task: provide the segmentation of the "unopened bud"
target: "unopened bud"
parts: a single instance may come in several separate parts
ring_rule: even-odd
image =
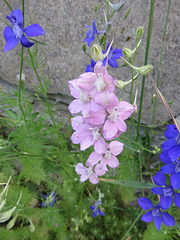
[[[30,231],[32,234],[35,230],[35,227],[31,219],[29,217],[28,220],[30,224]]]
[[[160,150],[160,148],[156,146],[154,147],[156,148],[154,148],[156,152],[159,152]]]
[[[156,151],[154,150],[151,152],[154,154],[156,154]]]
[[[153,66],[151,65],[147,65],[137,68],[135,68],[135,70],[136,72],[141,74],[142,75],[146,75],[150,73],[153,69]]]
[[[125,87],[130,83],[132,82],[132,79],[130,80],[126,82],[125,82],[121,80],[115,80],[118,82],[115,84],[117,88],[123,89]]]
[[[138,39],[143,35],[144,31],[144,27],[138,27],[136,31],[136,39]]]
[[[9,229],[13,228],[18,216],[18,213],[17,213],[14,218],[10,221],[9,222],[6,226],[6,229],[11,230]]]
[[[93,58],[95,62],[98,62],[100,59],[102,61],[104,58],[104,54],[103,56],[102,50],[100,46],[96,44],[93,44],[92,48],[91,49],[91,54],[92,60]]]
[[[137,113],[138,109],[137,108],[137,99],[138,89],[136,88],[135,96],[133,104],[134,108],[135,108],[134,113]]]
[[[133,53],[133,51],[131,49],[127,48],[123,48],[122,51],[124,56],[128,58],[132,58],[131,57]]]

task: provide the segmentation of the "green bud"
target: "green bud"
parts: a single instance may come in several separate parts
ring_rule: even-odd
[[[18,213],[17,213],[14,218],[10,221],[9,222],[6,226],[6,230],[7,229],[9,230],[13,228],[18,216]]]
[[[17,207],[16,205],[15,207],[14,207],[11,209],[5,212],[1,212],[0,215],[0,223],[6,222],[6,221],[10,219],[14,212]],[[20,192],[20,195],[16,204],[17,205],[18,205],[22,195],[22,192]]]
[[[82,48],[85,53],[86,51],[86,44],[83,44]]]
[[[96,62],[100,60],[102,61],[104,58],[104,54],[103,56],[102,50],[100,46],[96,44],[93,44],[92,48],[91,49],[91,56],[94,60]]]
[[[146,65],[135,69],[136,72],[141,74],[142,75],[146,75],[150,73],[153,69],[153,66],[151,65]]]
[[[154,154],[156,154],[156,151],[154,150],[151,152]]]
[[[128,84],[132,82],[132,79],[126,82],[119,80],[117,80],[116,87],[122,89],[128,85]]]
[[[132,58],[131,57],[133,53],[133,51],[131,49],[127,48],[123,48],[122,51],[124,56],[128,58]]]
[[[138,39],[143,35],[144,31],[144,27],[138,27],[136,31],[136,39]]]
[[[28,220],[30,224],[30,231],[32,234],[35,230],[35,227],[31,219],[29,217]]]

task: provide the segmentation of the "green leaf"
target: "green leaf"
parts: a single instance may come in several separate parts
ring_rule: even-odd
[[[148,183],[144,183],[135,181],[127,180],[111,179],[107,178],[109,179],[103,178],[97,178],[101,181],[109,183],[123,186],[127,187],[140,188],[146,189],[150,189],[154,187],[155,187],[155,185],[149,182]]]

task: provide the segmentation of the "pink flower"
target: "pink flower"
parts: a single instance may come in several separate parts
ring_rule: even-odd
[[[82,115],[86,118],[88,118],[90,110],[97,111],[102,107],[100,106],[94,102],[91,95],[87,92],[83,91],[78,87],[77,83],[77,79],[69,81],[69,86],[71,94],[76,99],[71,102],[68,108],[71,113],[74,114],[82,111]]]
[[[99,182],[97,174],[93,171],[93,166],[85,167],[84,167],[82,163],[79,163],[77,164],[75,169],[77,173],[81,175],[80,180],[82,182],[86,181],[88,178],[90,182],[94,184],[97,184]]]
[[[122,152],[123,148],[123,144],[117,141],[114,141],[109,144],[110,145],[106,144],[106,149],[103,154],[98,154],[96,151],[92,152],[87,161],[87,165],[91,165],[93,166],[99,162],[100,160],[100,165],[105,166],[107,165],[112,168],[116,168],[119,164],[119,162],[117,158],[115,157],[118,155]]]
[[[76,131],[72,134],[71,139],[74,144],[76,144],[80,143],[80,149],[83,150],[84,150],[93,145],[96,152],[101,153],[104,151],[106,143],[104,139],[103,139],[101,135],[100,128],[102,126],[92,127],[94,126],[87,124],[89,123],[84,123],[81,125],[77,126]]]
[[[111,93],[110,95],[110,99],[109,106],[105,109],[108,111],[109,115],[103,127],[103,135],[105,138],[106,139],[111,139],[116,136],[119,130],[119,133],[125,132],[127,128],[125,123],[124,120],[128,118],[134,111],[134,106],[124,101],[119,102],[117,97],[115,94]]]

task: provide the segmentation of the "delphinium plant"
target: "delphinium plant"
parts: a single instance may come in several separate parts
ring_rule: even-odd
[[[45,63],[46,56],[41,50],[45,43],[38,40],[38,35],[45,35],[46,28],[35,23],[26,25],[24,20],[25,8],[25,2],[22,0],[22,9],[14,8],[8,1],[4,1],[10,11],[6,15],[4,34],[5,41],[4,54],[8,51],[13,51],[17,44],[21,44],[19,82],[17,91],[0,90],[0,102],[3,112],[1,119],[2,130],[0,140],[1,157],[0,164],[0,181],[3,188],[0,194],[0,234],[3,239],[116,239],[152,239],[159,234],[159,239],[172,239],[178,236],[178,210],[180,206],[179,179],[179,159],[180,153],[179,126],[175,120],[175,125],[168,125],[165,136],[168,140],[162,144],[161,161],[166,164],[160,168],[155,175],[144,182],[142,172],[142,163],[148,169],[147,165],[143,161],[143,154],[155,154],[161,150],[156,146],[153,150],[149,144],[144,143],[144,136],[140,137],[140,128],[145,78],[153,69],[152,65],[148,63],[149,48],[151,32],[154,0],[151,4],[146,54],[144,66],[138,67],[134,65],[141,43],[144,27],[137,27],[134,50],[125,47],[120,49],[115,40],[108,37],[113,25],[113,18],[120,14],[126,3],[121,2],[114,4],[106,0],[106,11],[102,10],[99,5],[95,7],[95,13],[101,13],[103,17],[101,28],[99,28],[99,19],[95,19],[92,23],[87,23],[87,34],[84,40],[83,50],[90,58],[84,73],[73,80],[69,80],[69,87],[71,95],[75,98],[68,107],[71,114],[77,114],[70,119],[71,124],[66,125],[55,115],[52,104],[48,98],[48,85],[50,80],[48,76],[41,76],[37,70]],[[22,70],[26,63],[36,75],[38,82],[35,91],[35,95],[26,93],[26,84],[23,80]],[[108,70],[119,67],[120,59],[131,72],[132,80],[124,81],[115,78],[109,74]],[[143,75],[140,105],[137,102],[137,88],[136,80]],[[129,95],[129,102],[119,99],[116,93],[116,88],[126,91]],[[43,107],[36,113],[34,107],[35,97]],[[155,226],[150,224],[147,230],[144,222],[154,221]],[[156,86],[157,93],[167,107],[166,102]],[[130,93],[126,89],[126,85],[130,86]],[[134,115],[139,116],[136,123]],[[140,210],[138,203],[144,209]],[[141,193],[135,190],[142,189]],[[145,134],[149,137],[147,129]],[[149,211],[143,215],[144,210]],[[156,107],[154,103],[154,115]]]

